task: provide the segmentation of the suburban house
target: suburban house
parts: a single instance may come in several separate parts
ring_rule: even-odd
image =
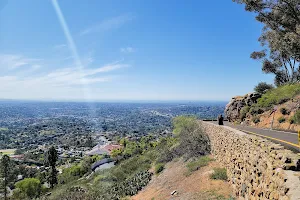
[[[86,151],[86,155],[91,155],[89,156],[96,155],[110,155],[112,151],[116,149],[120,149],[121,147],[120,145],[114,144],[109,144],[105,145],[97,145],[91,150],[87,152]]]

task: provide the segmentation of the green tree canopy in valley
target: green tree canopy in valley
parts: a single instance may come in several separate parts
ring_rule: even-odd
[[[275,75],[275,84],[278,86],[287,83],[300,82],[300,11],[299,0],[232,0],[235,2],[245,5],[245,9],[250,12],[257,13],[256,20],[264,24],[261,36],[259,37],[259,41],[264,48],[263,50],[251,53],[251,58],[261,60],[263,64],[262,67],[263,72],[270,73]]]
[[[31,199],[36,198],[40,195],[41,191],[41,184],[39,180],[35,178],[25,178],[24,180],[20,181],[15,184],[16,188],[16,190],[14,193],[15,198],[18,199],[22,199],[29,198]]]

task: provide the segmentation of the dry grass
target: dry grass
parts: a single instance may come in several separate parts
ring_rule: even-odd
[[[213,172],[212,168],[222,167],[215,161],[211,161],[208,165],[203,167],[187,176],[185,174],[188,170],[185,163],[181,160],[171,162],[166,165],[166,169],[158,176],[153,176],[153,178],[147,187],[145,188],[136,195],[132,197],[132,200],[150,200],[154,199],[157,200],[176,199],[180,200],[203,199],[225,199],[229,198],[232,193],[231,185],[228,182],[219,180],[211,180],[209,175]],[[171,192],[175,190],[177,191],[177,195],[171,195]]]
[[[273,115],[274,115],[273,129],[288,130],[296,131],[300,130],[300,125],[298,124],[291,124],[289,121],[289,120],[293,115],[294,117],[295,112],[300,104],[300,96],[296,96],[298,97],[294,97],[293,100],[291,100],[281,105],[279,105],[277,106],[277,110],[275,113],[275,115],[270,113],[272,112],[270,111],[264,112],[263,114],[259,115],[260,119],[260,121],[256,126],[262,128],[270,128],[271,122],[273,118]],[[285,108],[291,113],[284,115],[280,112],[280,110],[281,108]],[[280,123],[279,120],[282,117],[286,119],[285,121]],[[254,123],[251,124],[255,127]]]

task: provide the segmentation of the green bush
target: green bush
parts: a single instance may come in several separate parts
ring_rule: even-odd
[[[185,131],[186,130],[192,130],[198,128],[198,124],[196,123],[195,123],[197,119],[193,116],[178,116],[173,119],[173,124],[174,128],[173,132],[176,134],[179,134]]]
[[[284,115],[285,115],[289,114],[288,110],[286,108],[282,107],[281,109],[280,107],[280,112]]]
[[[242,108],[240,112],[240,119],[243,121],[246,117],[247,113],[249,112],[250,108],[249,106],[246,106]]]
[[[210,178],[213,179],[222,180],[226,180],[228,179],[227,174],[227,170],[224,168],[214,168],[214,172],[211,174]]]
[[[261,114],[265,111],[263,109],[257,106],[252,106],[254,107],[251,107],[249,111],[251,115],[256,115]]]
[[[118,165],[110,170],[112,175],[116,181],[120,182],[123,181],[130,176],[140,171],[145,171],[151,168],[152,159],[146,155],[141,155],[139,156],[135,156],[130,158],[123,161]]]
[[[188,168],[190,172],[195,171],[202,167],[207,166],[208,164],[212,159],[207,156],[203,156],[198,159],[194,161],[192,161],[187,164],[187,168]]]
[[[118,182],[113,185],[110,192],[114,198],[109,198],[112,199],[121,199],[122,197],[131,196],[132,196],[138,193],[138,191],[145,187],[149,182],[151,179],[152,175],[153,174],[147,171],[141,171],[128,178],[122,182]]]
[[[157,165],[156,163],[155,169],[155,173],[158,174],[164,170],[164,168],[165,168],[163,163],[158,163]]]
[[[290,124],[294,124],[295,122],[294,116],[293,116],[289,118],[289,122]]]
[[[173,122],[174,122],[174,128],[175,126],[177,130],[176,132],[176,136],[180,142],[179,143],[178,145],[171,149],[173,153],[177,157],[183,156],[187,158],[197,157],[210,154],[211,149],[210,142],[209,138],[202,128],[201,123],[200,123],[195,119],[197,118],[182,116],[180,117],[176,117]]]
[[[260,118],[258,116],[254,116],[256,117],[253,117],[252,121],[256,124],[260,122]]]
[[[26,196],[31,199],[36,198],[40,195],[41,189],[41,184],[39,180],[35,178],[25,178],[25,179],[18,182],[15,185],[18,190],[18,196]]]
[[[274,105],[281,104],[287,101],[300,94],[300,84],[286,84],[288,85],[284,85],[277,88],[272,89],[267,92],[259,99],[258,100],[257,104],[259,107],[266,108],[272,108]]]
[[[297,124],[300,124],[300,110],[297,110],[294,115],[293,118],[294,118],[294,122]]]
[[[278,122],[281,123],[285,122],[287,120],[283,117],[279,117],[281,118],[278,118]]]

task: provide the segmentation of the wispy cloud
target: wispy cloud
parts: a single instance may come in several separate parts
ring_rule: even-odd
[[[92,33],[98,32],[105,31],[112,29],[115,29],[120,27],[124,24],[134,19],[134,16],[130,14],[125,14],[127,15],[123,15],[119,16],[104,20],[97,24],[92,26],[88,27],[80,32],[79,35],[81,36],[86,35]]]
[[[21,67],[32,67],[36,68],[36,64],[37,66],[40,60],[41,61],[40,59],[36,59],[27,57],[22,55],[14,54],[0,54],[0,64],[1,68],[8,69],[15,69]]]
[[[94,89],[98,88],[96,85],[92,86],[93,84],[97,84],[106,82],[110,82],[118,78],[118,75],[114,75],[110,73],[119,70],[123,68],[129,67],[129,65],[117,63],[110,64],[97,68],[85,68],[84,70],[80,70],[76,67],[69,68],[65,68],[53,70],[43,74],[36,74],[28,76],[16,75],[18,74],[0,76],[0,98],[16,98],[39,99],[52,98],[57,99],[61,98],[74,99],[78,98],[83,99],[85,93],[82,84],[83,84]],[[90,98],[91,98],[95,95],[91,93]]]
[[[126,64],[111,64],[96,68],[86,68],[83,70],[79,70],[77,67],[57,69],[49,72],[43,75],[28,77],[25,78],[20,76],[0,76],[0,85],[2,84],[1,81],[14,81],[17,83],[21,83],[27,85],[30,83],[37,83],[40,85],[47,85],[58,86],[56,85],[64,86],[79,85],[83,83],[79,79],[84,79],[84,84],[87,84],[99,82],[104,82],[111,81],[113,76],[109,75],[101,75],[104,73],[111,72],[120,69],[125,68],[130,66]],[[37,65],[33,67],[41,67]],[[18,86],[22,87],[21,85]]]
[[[137,50],[131,47],[126,47],[124,48],[120,48],[120,51],[123,53],[132,53],[136,51]]]
[[[99,82],[105,82],[110,81],[112,80],[112,76],[98,76],[102,73],[109,72],[123,68],[128,67],[129,67],[129,65],[123,64],[113,64],[111,65],[106,65],[102,67],[98,68],[91,69],[77,70],[73,68],[69,68],[59,69],[49,73],[46,76],[42,77],[43,81],[50,80],[51,80],[52,84],[57,85],[78,85],[83,84],[78,80],[84,79],[83,83],[86,84],[94,83]]]

